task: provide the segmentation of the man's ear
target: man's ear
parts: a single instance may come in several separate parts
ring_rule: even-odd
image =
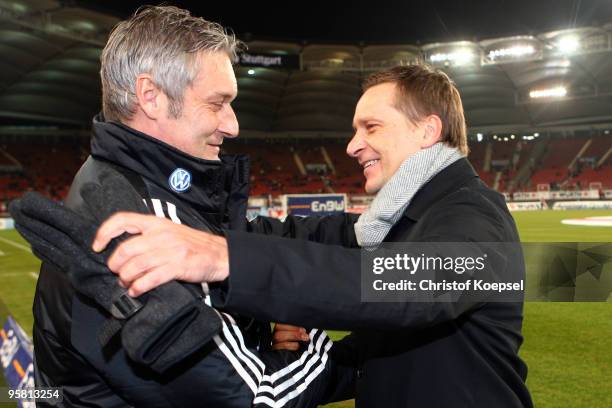
[[[165,94],[163,93],[153,81],[151,75],[147,74],[140,74],[136,80],[136,96],[139,107],[149,119],[155,120],[166,114],[167,102]]]
[[[426,148],[430,147],[436,143],[440,141],[442,134],[442,122],[439,116],[433,114],[428,116],[421,122],[424,130],[423,138],[421,144],[421,148]]]

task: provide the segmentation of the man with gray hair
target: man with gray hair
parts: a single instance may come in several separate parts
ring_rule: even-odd
[[[61,251],[62,244],[43,234],[37,236],[55,249],[50,254],[33,244],[34,251],[44,259],[34,301],[35,385],[62,388],[64,406],[152,406],[305,407],[346,396],[340,390],[351,390],[352,368],[345,377],[328,357],[331,343],[324,332],[313,329],[306,347],[297,352],[271,350],[270,324],[212,308],[207,285],[171,284],[145,298],[132,299],[98,258]],[[129,209],[167,218],[173,222],[219,234],[223,229],[246,230],[248,179],[246,158],[218,156],[224,139],[238,136],[238,123],[231,104],[238,92],[232,64],[241,45],[219,25],[193,16],[185,10],[167,6],[143,8],[114,28],[100,58],[104,114],[94,118],[90,156],[76,175],[64,206],[80,216],[83,240],[87,241],[87,225],[100,222],[114,211]],[[184,259],[187,249],[166,240],[157,255]],[[27,213],[26,197],[14,207],[21,216]],[[140,263],[156,262],[154,257],[141,258]],[[160,266],[159,273],[174,265]],[[176,324],[180,315],[187,318]]]

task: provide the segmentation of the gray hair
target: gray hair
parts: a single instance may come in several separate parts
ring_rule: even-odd
[[[109,39],[101,55],[101,71],[103,112],[106,120],[121,121],[129,120],[136,111],[135,83],[139,74],[146,73],[151,75],[155,84],[165,93],[169,100],[169,115],[177,119],[182,112],[183,95],[186,88],[192,84],[198,72],[198,55],[202,52],[225,52],[234,63],[237,59],[237,54],[244,46],[233,33],[229,33],[220,25],[191,15],[189,11],[172,6],[146,6],[141,8],[130,18],[117,24],[111,32]]]

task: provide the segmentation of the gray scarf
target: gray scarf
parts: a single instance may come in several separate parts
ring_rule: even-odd
[[[368,209],[359,217],[358,221],[354,226],[358,244],[365,249],[375,249],[384,239],[391,228],[400,218],[418,190],[443,169],[464,156],[457,149],[440,142],[428,148],[422,150],[407,158],[396,172],[378,192]]]

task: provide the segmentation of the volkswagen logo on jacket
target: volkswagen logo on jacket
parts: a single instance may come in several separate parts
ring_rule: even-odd
[[[191,182],[191,174],[186,170],[182,168],[178,168],[173,171],[169,178],[169,184],[172,189],[173,190],[180,193],[185,191],[190,188]]]

